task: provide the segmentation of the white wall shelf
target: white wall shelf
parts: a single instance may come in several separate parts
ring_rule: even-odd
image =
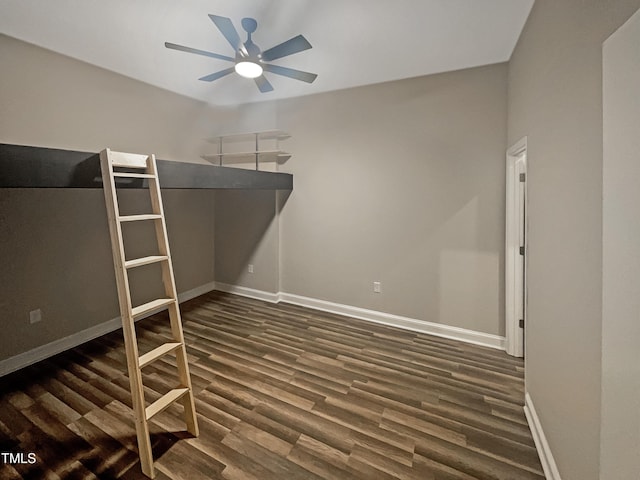
[[[271,162],[288,159],[292,154],[279,150],[264,150],[260,151],[232,152],[225,153],[208,154],[201,157],[211,162],[219,163],[223,156],[225,164],[234,163],[247,163],[255,159],[255,156],[258,155],[258,161],[269,161]]]
[[[257,134],[259,140],[285,140],[290,138],[290,134],[280,130],[266,130],[262,131],[245,133],[225,134],[214,137],[208,140],[212,143],[218,143],[222,139],[225,143],[230,142],[242,142],[254,140]]]
[[[283,151],[278,148],[279,141],[289,139],[290,135],[280,130],[267,130],[256,132],[230,134],[217,136],[209,139],[210,142],[218,144],[218,153],[203,155],[202,158],[219,166],[233,164],[244,164],[255,162],[255,169],[259,171],[259,166],[260,162],[268,162],[277,165],[291,157],[291,154]],[[269,141],[269,148],[260,148],[264,141]],[[230,145],[234,145],[234,149],[224,149]],[[238,147],[246,147],[244,150]]]

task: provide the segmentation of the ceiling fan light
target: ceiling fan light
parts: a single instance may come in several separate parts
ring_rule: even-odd
[[[263,74],[263,68],[257,62],[247,60],[243,60],[236,63],[235,67],[235,71],[241,76],[248,78],[256,78]]]

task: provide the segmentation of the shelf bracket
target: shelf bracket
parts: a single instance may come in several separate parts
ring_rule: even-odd
[[[256,171],[260,170],[259,169],[259,133],[256,133],[255,136],[255,157]]]

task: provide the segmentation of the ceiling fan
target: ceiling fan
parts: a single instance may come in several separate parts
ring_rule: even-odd
[[[302,71],[272,64],[269,62],[312,48],[311,44],[301,35],[296,36],[267,50],[263,51],[254,43],[251,36],[257,28],[257,21],[252,18],[243,18],[241,24],[247,35],[247,40],[243,43],[230,18],[209,14],[210,18],[235,51],[235,57],[228,56],[167,42],[164,43],[167,48],[232,62],[234,66],[199,78],[199,80],[211,82],[235,72],[244,77],[253,79],[261,93],[265,93],[273,90],[273,85],[264,77],[264,71],[306,82],[311,83],[317,78],[317,74]]]

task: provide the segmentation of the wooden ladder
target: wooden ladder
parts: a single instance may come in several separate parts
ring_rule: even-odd
[[[140,460],[143,473],[152,479],[155,475],[148,423],[153,416],[161,412],[174,402],[180,401],[183,405],[187,431],[194,436],[198,436],[198,427],[177,295],[163,209],[155,156],[124,153],[104,149],[100,154],[101,168],[112,248],[120,310],[122,321]],[[148,406],[145,401],[141,372],[142,368],[170,353],[175,353],[179,385]],[[164,298],[160,298],[139,306],[132,305],[128,274],[128,269],[160,262],[165,293]],[[143,355],[139,354],[134,321],[164,308],[168,309],[172,336],[172,341],[165,343]],[[125,259],[122,229],[122,222],[154,221],[159,254],[130,260]],[[124,177],[148,180],[152,209],[151,214],[120,216],[115,177]]]

